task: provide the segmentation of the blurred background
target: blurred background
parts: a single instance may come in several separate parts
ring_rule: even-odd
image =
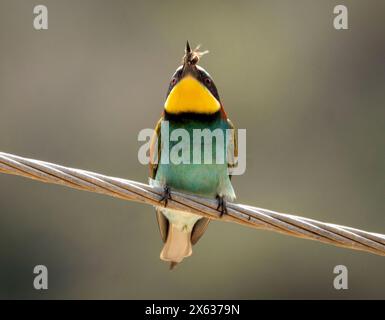
[[[381,1],[209,1],[128,1],[118,0],[60,1],[0,0],[0,150],[6,152],[115,176],[147,182],[148,169],[137,161],[138,131],[154,126],[161,113],[170,77],[180,63],[186,39],[211,51],[200,63],[213,77],[230,118],[238,127],[247,129],[247,172],[233,179],[239,202],[385,234],[384,208],[385,155],[384,140],[385,93],[385,2]],[[212,223],[204,237],[194,248],[194,254],[173,272],[159,258],[161,243],[153,208],[104,196],[41,183],[14,176],[0,175],[0,298],[161,299],[299,299],[385,298],[385,258],[227,223]],[[33,290],[33,267],[39,264],[47,265],[49,272],[49,291]],[[38,4],[48,5],[49,30],[36,32],[33,27],[33,7]],[[338,4],[347,5],[349,12],[349,30],[334,30],[333,25],[333,7]],[[333,267],[339,264],[346,265],[349,271],[349,289],[337,291],[333,287]]]

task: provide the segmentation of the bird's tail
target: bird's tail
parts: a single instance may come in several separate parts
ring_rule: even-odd
[[[192,233],[184,230],[179,230],[174,224],[170,223],[168,232],[167,239],[162,250],[160,254],[160,258],[165,261],[171,261],[170,269],[172,269],[186,257],[190,256],[192,253],[191,234]]]

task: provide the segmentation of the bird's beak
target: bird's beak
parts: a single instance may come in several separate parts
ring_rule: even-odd
[[[199,60],[194,61],[193,56],[194,56],[189,43],[187,40],[185,50],[185,54],[183,58],[183,66],[182,77],[186,76],[190,74],[195,77],[197,77],[197,71],[196,62]]]

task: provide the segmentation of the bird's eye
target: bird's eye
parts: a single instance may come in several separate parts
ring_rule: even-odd
[[[171,81],[171,85],[175,85],[177,81],[176,77],[175,79],[174,77]]]
[[[204,80],[206,85],[211,85],[212,81],[210,78],[205,78],[205,80]]]

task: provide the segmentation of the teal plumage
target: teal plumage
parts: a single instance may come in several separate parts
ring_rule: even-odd
[[[174,164],[176,159],[169,155],[169,163],[163,164],[162,158],[165,159],[164,144],[161,147],[161,156],[155,180],[160,181],[162,185],[166,185],[173,189],[202,196],[214,198],[218,195],[225,196],[230,200],[234,199],[235,195],[228,175],[227,154],[227,147],[225,143],[221,143],[213,139],[211,147],[203,138],[194,142],[192,138],[188,147],[190,164]],[[231,129],[227,120],[223,119],[219,115],[215,118],[208,120],[199,120],[181,121],[169,120],[169,132],[171,137],[174,130],[183,129],[189,134],[189,137],[193,137],[193,130],[210,130],[212,132],[217,129],[221,130],[223,137],[226,137],[227,129]],[[212,150],[212,164],[205,163],[204,154],[205,150]],[[178,141],[169,141],[169,150],[171,150],[180,142]],[[194,153],[200,155],[200,164],[194,164]],[[217,157],[217,148],[222,148]],[[201,151],[196,151],[199,147]]]

